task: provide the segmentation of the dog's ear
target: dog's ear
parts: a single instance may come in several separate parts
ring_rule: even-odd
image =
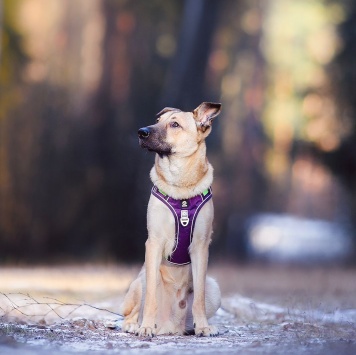
[[[219,103],[204,102],[198,106],[194,111],[193,109],[193,114],[198,126],[200,126],[203,130],[204,131],[211,126],[214,119],[214,118],[218,116],[221,110],[221,104]]]
[[[166,113],[166,112],[175,111],[180,111],[180,110],[176,108],[166,107],[163,109],[158,113],[156,115],[157,118]]]

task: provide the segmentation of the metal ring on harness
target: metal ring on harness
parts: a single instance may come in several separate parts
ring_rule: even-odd
[[[189,223],[189,218],[188,211],[184,210],[181,211],[181,216],[180,221],[183,227],[186,227]]]

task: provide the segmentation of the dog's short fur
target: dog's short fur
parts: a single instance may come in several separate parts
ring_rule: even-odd
[[[128,332],[143,336],[153,336],[157,334],[181,334],[193,332],[201,336],[214,336],[218,334],[217,328],[208,324],[208,320],[220,306],[220,291],[217,283],[206,275],[208,260],[208,248],[211,240],[213,215],[213,203],[211,199],[203,206],[197,218],[192,241],[189,250],[192,264],[181,266],[171,265],[166,259],[172,252],[175,240],[175,223],[172,213],[166,205],[151,195],[148,206],[147,218],[148,238],[146,242],[145,263],[137,279],[133,281],[123,302],[121,312],[125,317],[122,328]],[[210,133],[213,119],[220,113],[221,104],[204,102],[192,112],[183,112],[177,109],[165,108],[158,114],[156,124],[139,129],[139,140],[141,147],[157,153],[150,175],[152,183],[174,199],[187,199],[200,194],[212,185],[213,177],[213,169],[206,157],[205,139]]]

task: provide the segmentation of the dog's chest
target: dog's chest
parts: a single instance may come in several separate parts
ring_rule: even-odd
[[[189,248],[192,241],[195,224],[195,222],[200,210],[204,205],[212,196],[211,190],[210,188],[200,194],[189,199],[178,200],[170,197],[155,186],[152,189],[152,194],[165,205],[167,206],[173,216],[174,224],[174,239],[169,236],[166,245],[165,251],[166,259],[171,263],[177,265],[186,265],[191,263]],[[168,220],[173,221],[170,217]]]

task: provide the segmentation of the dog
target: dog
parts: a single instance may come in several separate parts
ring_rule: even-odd
[[[214,325],[209,325],[208,320],[220,307],[221,296],[219,287],[215,280],[207,276],[208,250],[211,239],[214,210],[211,195],[211,187],[213,180],[213,169],[207,159],[205,139],[211,131],[212,123],[221,111],[221,104],[217,103],[204,102],[191,112],[184,112],[178,109],[167,107],[158,113],[156,123],[138,130],[139,142],[141,147],[156,153],[155,163],[149,175],[154,186],[149,201],[147,213],[148,238],[145,244],[145,262],[138,276],[131,284],[121,306],[121,313],[124,317],[122,330],[141,336],[152,337],[156,335],[169,334],[181,335],[194,333],[199,336],[218,336],[218,330]]]

